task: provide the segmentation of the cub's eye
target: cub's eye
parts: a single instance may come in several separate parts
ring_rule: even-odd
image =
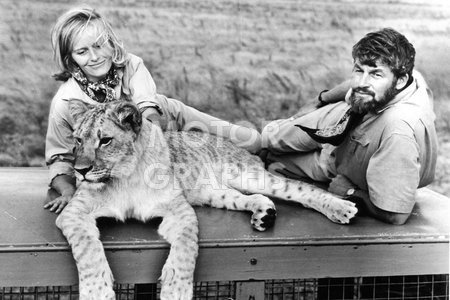
[[[110,144],[113,138],[111,137],[105,137],[101,138],[99,142],[99,146],[103,146],[101,145],[105,146]]]
[[[75,139],[75,143],[78,145],[80,145],[82,142],[81,138],[77,137],[73,138]]]

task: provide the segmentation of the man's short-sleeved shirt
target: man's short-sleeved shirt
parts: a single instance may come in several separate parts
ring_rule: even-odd
[[[418,188],[433,182],[437,157],[437,137],[434,124],[435,116],[433,112],[433,96],[420,73],[413,71],[413,82],[396,96],[387,106],[375,113],[370,113],[365,116],[360,124],[353,129],[342,143],[332,151],[326,162],[321,162],[330,174],[341,174],[348,178],[361,189],[367,191],[373,204],[386,211],[401,213],[410,213],[415,203],[415,194]],[[334,125],[349,107],[347,102],[340,102],[335,104],[325,106],[305,116],[273,122],[278,126],[278,131],[263,130],[262,138],[271,152],[283,158],[283,152],[291,156],[297,151],[312,151],[310,138],[305,135],[300,135],[295,125],[322,128]],[[308,138],[303,141],[300,136]],[[347,96],[347,101],[350,94],[350,90]]]
[[[365,116],[361,124],[350,133],[342,144],[335,149],[335,164],[337,173],[345,176],[362,189],[368,191],[371,201],[378,207],[388,211],[402,213],[410,213],[413,207],[415,195],[417,188],[427,185],[433,181],[434,177],[437,155],[437,138],[434,125],[435,116],[432,110],[432,96],[425,82],[419,73],[414,73],[414,82],[394,98],[391,103],[376,114],[369,114]]]

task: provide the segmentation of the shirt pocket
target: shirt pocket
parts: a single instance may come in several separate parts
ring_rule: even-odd
[[[352,133],[350,136],[351,150],[352,160],[358,163],[358,165],[366,169],[370,158],[369,147],[370,149],[370,139],[366,134],[362,133]]]
[[[362,133],[354,133],[350,135],[350,137],[351,141],[355,143],[360,146],[365,147],[366,147],[370,144],[370,140],[366,134]]]

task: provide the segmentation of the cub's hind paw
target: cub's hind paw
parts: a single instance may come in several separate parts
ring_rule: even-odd
[[[254,228],[259,231],[264,231],[274,225],[276,217],[276,210],[273,208],[269,208],[264,211],[260,209],[255,213],[252,216],[251,223]]]

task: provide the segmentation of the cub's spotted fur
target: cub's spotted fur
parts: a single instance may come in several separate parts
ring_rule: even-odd
[[[124,102],[89,106],[78,100],[71,100],[69,105],[76,124],[74,135],[76,146],[76,168],[79,186],[73,198],[57,219],[57,225],[62,231],[72,248],[79,275],[80,299],[115,299],[113,288],[113,277],[104,253],[95,219],[99,217],[112,217],[120,220],[135,218],[144,221],[154,217],[163,217],[158,231],[170,244],[170,251],[161,274],[161,299],[191,299],[193,295],[193,276],[198,250],[198,224],[192,205],[203,205],[234,210],[252,211],[251,224],[256,229],[262,231],[274,224],[276,213],[274,204],[267,196],[298,202],[322,213],[336,223],[348,223],[357,211],[353,203],[338,198],[312,185],[274,176],[265,170],[259,158],[223,139],[199,132],[162,132],[159,127],[141,118],[140,113],[134,105]]]

